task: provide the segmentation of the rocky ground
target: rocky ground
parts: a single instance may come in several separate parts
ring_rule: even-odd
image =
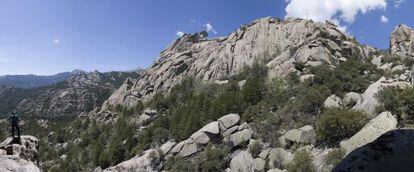
[[[17,138],[8,138],[0,143],[0,171],[5,172],[40,172],[40,170],[37,166],[39,162],[39,142],[36,137],[30,136],[21,136],[20,144]]]

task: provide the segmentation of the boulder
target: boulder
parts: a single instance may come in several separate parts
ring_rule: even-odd
[[[306,75],[301,75],[299,79],[300,79],[300,82],[305,82],[307,80],[313,80],[314,76],[314,74],[304,74]]]
[[[362,96],[358,93],[352,92],[348,93],[344,96],[344,97],[342,101],[343,106],[351,108],[355,106],[356,105],[357,105],[361,104],[362,100]]]
[[[170,153],[175,154],[176,154],[181,151],[183,147],[186,142],[187,141],[183,141],[177,144],[171,149]]]
[[[2,149],[0,149],[0,156],[3,155],[7,155],[7,151]]]
[[[144,113],[145,114],[141,114],[137,120],[136,123],[138,125],[143,125],[151,119],[151,116],[148,115]]]
[[[314,144],[315,142],[315,138],[316,136],[315,131],[313,127],[309,125],[305,126],[304,126],[298,129],[294,129],[287,132],[282,136],[279,138],[279,142],[280,142],[282,146],[287,148],[291,146],[293,143],[306,144]]]
[[[213,134],[219,134],[220,132],[219,126],[219,122],[216,121],[212,122],[206,125],[198,131],[210,133]]]
[[[223,137],[228,137],[235,132],[238,131],[239,126],[234,126],[228,129],[224,132],[222,134]]]
[[[204,132],[200,131],[198,131],[194,133],[190,136],[190,139],[199,144],[206,144],[210,141],[210,137]]]
[[[340,107],[342,103],[342,101],[339,97],[334,94],[330,96],[325,100],[324,105],[324,107],[327,108]]]
[[[150,150],[145,151],[142,156],[137,156],[129,160],[120,163],[115,166],[102,170],[96,169],[95,171],[100,172],[98,171],[109,172],[118,172],[131,171],[135,171],[139,172],[142,171],[149,172],[153,172],[157,171],[152,169],[152,165],[154,161],[154,159],[158,157],[159,156],[156,150],[152,149],[148,149]]]
[[[380,67],[382,64],[382,57],[384,56],[374,56],[372,60],[371,59],[371,63],[377,66],[378,67]]]
[[[383,112],[375,118],[373,119],[366,125],[357,133],[349,139],[340,143],[341,148],[343,148],[347,154],[359,147],[360,147],[375,140],[383,134],[389,131],[394,130],[397,126],[397,119],[389,112]]]
[[[247,80],[241,80],[243,81],[239,81],[238,84],[239,89],[242,89],[246,83]]]
[[[260,154],[258,156],[263,159],[267,159],[267,158],[269,154],[271,149],[269,148],[267,149],[262,150]]]
[[[230,136],[230,142],[231,142],[233,146],[238,146],[243,144],[247,142],[251,139],[252,135],[252,131],[249,129],[245,129],[241,131],[239,131],[235,133]]]
[[[218,119],[218,121],[220,125],[220,127],[222,131],[226,131],[229,128],[234,126],[239,123],[240,119],[240,116],[237,114],[229,114],[227,115],[222,117]]]
[[[153,109],[150,109],[148,108],[144,110],[144,114],[145,114],[152,117],[157,115],[157,110]]]
[[[264,171],[266,165],[266,161],[261,158],[257,158],[253,160],[253,163],[254,171]]]
[[[397,65],[393,67],[391,71],[394,72],[399,71],[403,71],[404,70],[404,66],[402,65]]]
[[[173,148],[176,144],[174,141],[169,141],[165,143],[160,147],[160,149],[164,154],[168,154]]]
[[[197,143],[194,142],[190,140],[186,140],[182,148],[178,153],[178,156],[183,157],[187,157],[192,155],[198,152],[199,151],[200,151],[199,147],[198,147]]]
[[[41,127],[45,129],[48,129],[49,125],[49,121],[48,120],[40,119],[38,121],[37,119],[37,124]]]
[[[252,157],[250,153],[246,151],[241,151],[237,153],[236,153],[234,157],[232,159],[230,163],[230,172],[254,172],[254,162]]]
[[[281,169],[286,169],[288,165],[293,159],[293,155],[289,152],[282,148],[273,148],[275,149],[271,149],[268,158],[269,162],[268,163],[270,169],[278,168]]]

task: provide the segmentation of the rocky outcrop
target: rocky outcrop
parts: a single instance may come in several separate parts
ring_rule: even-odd
[[[396,130],[390,131],[384,134],[378,138],[374,141],[356,149],[346,156],[342,161],[333,171],[336,172],[343,172],[366,171],[373,172],[404,171],[411,171],[414,167],[414,163],[412,163],[414,148],[414,131],[411,129],[405,129],[401,130]]]
[[[316,136],[314,128],[311,126],[307,125],[298,129],[294,129],[287,132],[282,136],[278,139],[283,148],[284,147],[288,148],[294,144],[305,144],[303,145],[310,144],[314,144],[316,140]]]
[[[365,112],[372,117],[375,117],[375,113],[376,107],[378,107],[380,104],[376,97],[376,94],[380,91],[386,87],[393,86],[395,86],[401,88],[405,88],[409,86],[410,85],[408,82],[395,80],[393,79],[388,79],[384,77],[382,77],[377,81],[369,86],[366,91],[362,94],[362,99],[360,104],[356,104],[352,109],[356,110],[360,110]]]
[[[40,169],[32,162],[22,159],[20,159],[14,156],[4,156],[0,155],[0,171],[5,172],[40,172]]]
[[[17,172],[15,171],[22,172],[40,172],[40,169],[34,164],[39,162],[39,143],[36,137],[30,136],[21,136],[21,139],[15,138],[8,138],[1,143],[0,144],[0,171],[9,172]]]
[[[113,167],[103,170],[99,168],[95,169],[94,172],[118,172],[129,171],[134,170],[132,171],[137,171],[154,172],[159,170],[154,170],[151,165],[153,164],[154,160],[155,159],[159,156],[155,149],[150,149],[146,151],[145,151],[142,156],[137,156],[129,160],[123,162]]]
[[[321,23],[308,20],[298,19],[288,19],[284,21],[272,18],[262,18],[241,27],[226,37],[211,39],[206,39],[206,33],[187,34],[175,41],[163,51],[161,52],[160,56],[151,67],[146,70],[141,79],[125,84],[106,102],[105,106],[121,104],[127,106],[131,106],[130,100],[147,100],[157,93],[163,93],[168,91],[174,86],[180,82],[183,78],[191,76],[205,82],[213,82],[228,76],[240,73],[247,66],[249,66],[256,62],[260,62],[264,63],[268,66],[270,77],[282,77],[291,72],[303,70],[296,67],[299,66],[308,67],[323,64],[335,65],[352,55],[363,58],[367,58],[363,50],[363,47],[354,42],[352,38],[341,32],[332,23]]]
[[[175,155],[176,153],[178,156],[185,157],[192,156],[198,152],[203,150],[205,145],[210,142],[219,139],[223,141],[229,142],[234,147],[239,146],[248,142],[251,138],[253,133],[249,128],[248,124],[237,125],[240,121],[240,116],[237,114],[229,114],[222,117],[217,120],[210,123],[206,125],[196,132],[191,135],[188,139],[181,142],[177,144],[171,149],[170,153]]]
[[[398,56],[414,58],[414,30],[409,27],[405,25],[400,25],[395,28],[394,32],[392,32],[391,37],[391,42],[390,40],[391,46],[391,54],[398,55]]]
[[[360,147],[375,140],[383,134],[389,131],[394,130],[397,126],[397,119],[389,112],[383,112],[375,118],[373,119],[357,133],[349,139],[340,143],[341,148],[343,148],[347,154],[359,147]]]

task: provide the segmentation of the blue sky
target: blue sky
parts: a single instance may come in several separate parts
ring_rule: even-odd
[[[177,38],[177,31],[189,33],[205,30],[207,23],[211,25],[210,37],[225,36],[243,24],[248,23],[260,17],[275,16],[283,19],[288,14],[286,10],[288,3],[296,3],[295,10],[302,10],[300,1],[307,2],[311,0],[196,0],[121,0],[117,1],[111,0],[0,0],[0,75],[9,74],[39,74],[44,75],[77,69],[89,71],[97,70],[101,71],[120,70],[127,70],[148,67],[158,56],[160,51]],[[340,19],[341,10],[347,11],[349,7],[340,7],[334,16],[323,16],[337,20],[342,27],[347,27],[346,32],[356,36],[362,42],[381,48],[388,48],[389,35],[397,24],[404,23],[412,27],[414,23],[414,2],[406,0],[399,7],[395,7],[395,0],[388,0],[386,8],[375,6],[376,1],[366,5],[372,9],[363,14],[359,10],[352,23]],[[380,21],[382,14],[388,19],[388,24]],[[354,9],[364,9],[366,6],[350,6]],[[297,17],[309,17],[306,13]],[[320,5],[317,1],[330,1],[328,0],[313,0]],[[315,11],[310,11],[311,17]],[[294,11],[288,11],[297,15]]]

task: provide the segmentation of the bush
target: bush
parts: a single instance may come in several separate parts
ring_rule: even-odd
[[[377,99],[378,99],[381,104],[378,108],[377,106],[377,112],[389,111],[394,115],[396,115],[399,122],[402,122],[399,124],[408,124],[406,123],[412,124],[414,119],[414,88],[412,87],[403,90],[397,87],[387,87],[382,90],[376,94]]]
[[[249,150],[251,154],[253,157],[253,158],[257,158],[258,156],[261,152],[262,148],[261,144],[257,141],[254,141],[250,147]]]
[[[206,150],[202,153],[200,155],[198,159],[197,160],[196,164],[198,164],[199,170],[197,171],[206,172],[225,171],[225,170],[229,165],[230,159],[228,155],[230,151],[225,148],[217,147],[217,145],[209,145]]]
[[[313,164],[313,158],[311,154],[306,150],[299,150],[294,154],[294,158],[292,162],[288,165],[288,172],[315,172],[316,170]]]
[[[331,166],[335,167],[341,162],[345,155],[344,149],[343,151],[341,148],[336,148],[338,149],[334,149],[328,153],[324,159],[326,165],[333,165]]]
[[[347,110],[339,108],[331,108],[318,117],[316,125],[317,125],[316,133],[317,139],[319,143],[325,143],[332,144],[337,143],[340,141],[353,135],[357,132],[366,124],[368,120],[366,116],[363,112],[359,111],[351,110]]]
[[[381,104],[376,110],[378,114],[384,111],[388,111],[396,115],[398,119],[401,119],[401,114],[403,114],[403,108],[402,110],[403,105],[403,101],[400,97],[399,95],[401,91],[399,88],[395,87],[386,87],[380,91],[375,95],[378,100]]]
[[[400,100],[404,101],[403,102],[404,115],[406,115],[402,118],[406,120],[404,122],[412,124],[414,120],[414,87],[410,87],[402,91],[400,95],[399,93]]]
[[[311,72],[315,74],[313,81],[314,84],[321,85],[325,85],[328,89],[332,91],[332,93],[342,97],[344,93],[349,92],[357,92],[361,93],[370,85],[370,81],[374,81],[379,79],[382,74],[372,63],[362,62],[358,59],[354,58],[350,58],[345,62],[341,63],[337,68],[332,68],[328,65],[324,65],[312,68],[311,67]]]
[[[191,161],[187,161],[182,158],[178,157],[174,157],[172,158],[171,158],[166,161],[165,168],[166,171],[175,172],[192,172],[196,171],[194,167],[195,167],[193,163]]]

